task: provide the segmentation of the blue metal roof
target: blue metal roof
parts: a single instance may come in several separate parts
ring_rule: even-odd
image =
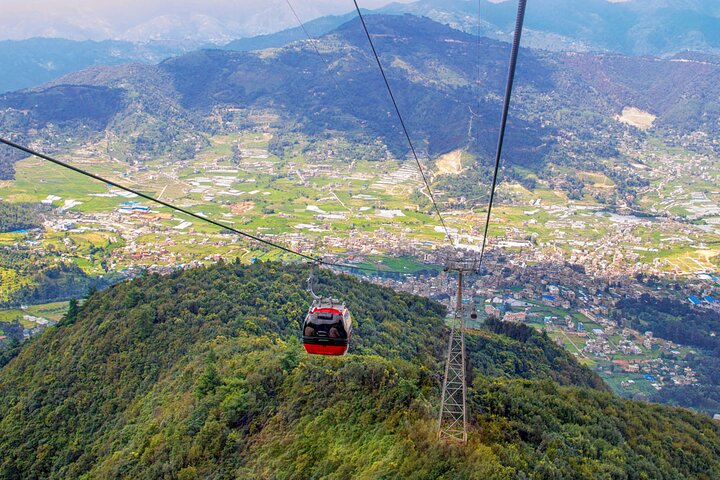
[[[695,296],[691,295],[692,296],[688,296],[688,300],[694,304],[696,305],[700,305],[702,303],[700,299]]]

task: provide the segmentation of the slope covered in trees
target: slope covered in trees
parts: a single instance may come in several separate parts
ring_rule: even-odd
[[[610,391],[609,387],[595,374],[580,365],[561,347],[554,342],[545,334],[539,334],[532,328],[525,325],[506,322],[491,318],[486,321],[484,329],[476,331],[467,337],[466,343],[470,362],[473,368],[486,376],[534,379],[544,379],[549,378],[561,385],[588,386],[599,390]]]
[[[342,136],[355,144],[366,144],[366,137],[381,139],[398,159],[405,156],[408,150],[375,65],[369,61],[369,48],[357,18],[321,37],[323,54],[343,92],[339,92],[310,42],[293,42],[281,48],[256,52],[202,50],[166,60],[157,66],[139,65],[91,68],[30,90],[0,95],[0,126],[24,142],[41,137],[45,148],[64,145],[64,137],[87,140],[105,130],[125,140],[116,155],[140,161],[172,152],[174,157],[188,158],[207,145],[203,135],[225,133],[255,123],[248,111],[262,112],[263,123],[269,117],[278,143],[289,141],[299,132],[315,139],[324,135]],[[517,84],[506,151],[508,165],[528,167],[539,172],[549,161],[597,168],[597,158],[618,156],[618,140],[628,128],[614,119],[625,107],[634,106],[658,116],[651,133],[662,135],[661,129],[685,135],[699,130],[709,135],[717,135],[718,64],[592,54],[563,54],[524,49],[519,60]],[[411,16],[372,15],[367,21],[413,139],[432,157],[465,147],[486,167],[493,158],[509,45],[485,38],[480,39],[428,19]]]
[[[682,302],[672,298],[655,298],[644,293],[638,299],[630,297],[620,300],[613,315],[617,319],[628,318],[632,327],[640,331],[651,331],[660,338],[666,338],[681,344],[693,347],[695,351],[688,358],[700,384],[696,385],[669,385],[651,396],[651,400],[671,404],[681,404],[707,413],[711,415],[720,411],[720,337],[715,336],[720,320],[720,314],[714,310],[696,307],[687,301]]]
[[[34,228],[38,228],[42,226],[42,220],[39,214],[39,209],[37,205],[22,203],[9,203],[0,200],[0,233]]]
[[[0,372],[0,478],[418,478],[619,478],[716,478],[720,473],[720,428],[710,420],[682,410],[621,400],[600,388],[590,388],[597,378],[530,330],[506,330],[499,324],[470,336],[469,351],[473,368],[468,392],[471,432],[466,447],[443,446],[434,436],[446,330],[440,304],[322,271],[320,292],[347,300],[357,322],[349,356],[341,358],[307,357],[298,340],[299,322],[309,303],[303,288],[306,267],[275,264],[230,265],[185,271],[166,277],[152,275],[117,285],[91,297],[61,322],[24,347]],[[552,370],[557,381],[585,386],[560,386],[546,376]]]
[[[90,291],[103,288],[123,278],[120,274],[111,274],[103,276],[90,276],[74,263],[57,262],[19,250],[14,250],[10,248],[2,248],[0,252],[0,308],[15,308],[22,305],[48,303],[58,301],[63,301],[84,296]]]

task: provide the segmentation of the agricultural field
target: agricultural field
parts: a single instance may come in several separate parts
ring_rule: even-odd
[[[341,139],[322,140],[321,148],[307,149],[311,142],[298,134],[294,144],[284,149],[282,158],[272,153],[273,132],[258,129],[208,138],[209,145],[192,160],[180,161],[166,157],[130,163],[113,158],[106,141],[77,148],[71,155],[60,155],[72,164],[234,228],[310,254],[321,254],[331,260],[353,261],[382,270],[426,271],[427,264],[407,258],[419,257],[445,243],[445,232],[430,205],[417,206],[426,195],[414,162],[388,158],[381,161],[352,154],[354,146]],[[260,259],[289,259],[287,254],[272,251],[221,229],[33,157],[17,162],[16,180],[1,182],[3,201],[51,204],[55,209],[42,231],[0,234],[0,247],[22,246],[74,264],[93,276],[151,266],[186,265],[239,257],[248,262]],[[498,193],[502,200],[494,209],[489,231],[491,247],[516,252],[562,251],[570,261],[601,268],[643,265],[645,269],[683,274],[715,272],[720,256],[720,228],[709,220],[692,222],[670,217],[650,217],[610,212],[589,194],[575,201],[541,183],[532,191],[516,183],[500,183]],[[682,160],[698,161],[690,153],[652,141],[637,165],[647,170],[653,184],[640,196],[640,204],[656,210],[692,212],[693,205],[711,209],[720,196],[710,180],[718,173],[710,168],[699,177],[690,174],[667,177],[654,173]],[[466,209],[444,209],[446,224],[457,245],[476,250],[481,244],[486,211],[481,207]],[[456,150],[426,164],[428,174],[460,175],[474,160],[466,151]],[[602,173],[581,171],[577,175],[593,190],[614,190],[614,182]]]
[[[669,146],[657,139],[651,139],[643,150],[628,152],[632,167],[639,173],[650,180],[650,185],[640,192],[638,203],[644,210],[663,215],[673,215],[693,220],[703,220],[704,224],[713,225],[715,219],[720,217],[720,159],[710,154],[695,153],[676,147]]]
[[[669,382],[668,377],[682,370],[689,365],[685,358],[698,353],[691,348],[675,344],[659,339],[654,340],[650,348],[641,344],[641,334],[624,334],[621,329],[607,329],[607,326],[591,320],[582,313],[571,309],[567,310],[533,303],[530,311],[536,314],[528,317],[527,324],[538,330],[546,332],[550,338],[562,346],[577,358],[579,362],[596,371],[612,388],[616,393],[631,398],[648,398],[665,384],[660,379]],[[594,353],[587,345],[606,343],[612,353]],[[633,342],[639,351],[623,353],[618,346],[629,341]],[[566,328],[566,317],[572,318],[574,328]],[[640,371],[631,371],[633,363],[639,366]],[[582,322],[582,330],[578,327]]]
[[[6,309],[0,310],[0,323],[12,323],[19,322],[24,328],[33,329],[40,324],[33,319],[43,319],[52,322],[58,322],[67,312],[68,306],[68,302],[54,302],[52,303],[28,306],[21,309]]]

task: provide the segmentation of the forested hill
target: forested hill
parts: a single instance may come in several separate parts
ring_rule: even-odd
[[[0,372],[0,478],[145,478],[149,479],[306,478],[500,479],[523,478],[711,479],[720,476],[720,428],[708,419],[683,410],[623,400],[605,391],[595,376],[541,336],[524,329],[508,329],[498,324],[469,338],[468,347],[473,367],[468,393],[470,426],[469,444],[464,447],[443,446],[436,439],[437,408],[446,330],[441,306],[427,300],[322,271],[320,291],[346,299],[357,320],[350,354],[342,358],[307,357],[298,339],[300,320],[309,303],[303,288],[306,267],[275,264],[230,264],[186,271],[168,277],[150,276],[119,284],[93,296],[78,310],[72,307],[65,320],[28,344]],[[559,382],[599,386],[561,386],[548,378],[551,370]]]
[[[0,233],[27,229],[38,228],[42,226],[42,220],[39,214],[41,209],[39,205],[25,204],[13,204],[0,200]]]

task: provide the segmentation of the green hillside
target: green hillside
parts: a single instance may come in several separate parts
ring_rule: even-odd
[[[495,324],[468,336],[468,351],[473,369],[468,394],[471,429],[467,447],[438,444],[435,431],[446,331],[443,307],[431,301],[322,271],[319,291],[345,299],[357,322],[349,355],[343,358],[307,357],[298,339],[299,321],[309,303],[303,288],[307,267],[268,263],[249,266],[234,264],[185,271],[166,277],[152,275],[117,285],[93,296],[61,322],[22,348],[0,373],[0,478],[218,478],[367,478],[474,478],[711,479],[720,476],[720,427],[710,420],[683,410],[628,401],[609,394],[597,377],[540,334]]]

